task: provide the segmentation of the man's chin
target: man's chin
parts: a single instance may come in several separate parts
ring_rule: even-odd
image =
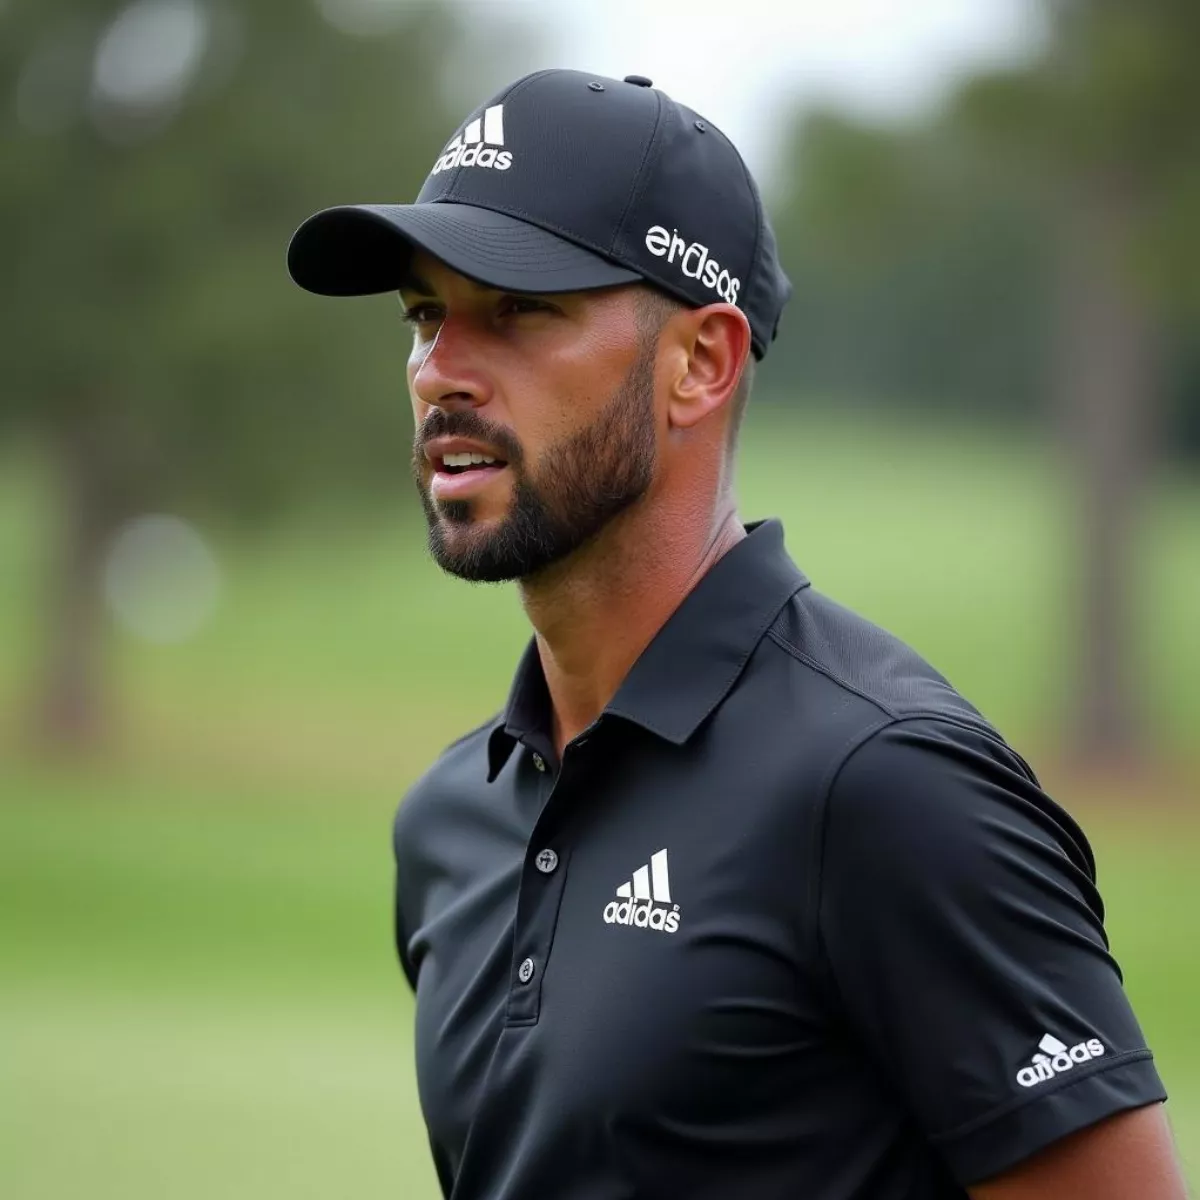
[[[555,521],[532,489],[517,487],[511,503],[493,515],[477,501],[434,501],[425,493],[425,510],[428,521],[430,554],[439,567],[450,574],[472,582],[527,581],[563,561],[593,537],[608,521],[599,521],[590,530]]]
[[[423,500],[427,518],[431,524],[435,521],[448,527],[486,530],[496,529],[510,517],[514,502],[511,490],[494,484],[482,493],[460,498],[456,497],[435,498],[428,490],[423,493]]]
[[[505,539],[500,522],[480,522],[467,513],[441,511],[443,506],[439,505],[437,518],[431,522],[429,532],[430,553],[438,567],[447,573],[470,582],[508,582],[521,576],[520,564],[503,552]]]

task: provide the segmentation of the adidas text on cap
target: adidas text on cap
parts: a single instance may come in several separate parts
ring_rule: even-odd
[[[774,336],[791,287],[778,259],[775,239],[755,184],[733,144],[714,126],[635,75],[620,81],[569,70],[548,70],[520,78],[470,116],[437,157],[414,204],[365,204],[327,209],[306,220],[294,234],[287,256],[292,279],[308,290],[324,295],[362,295],[397,290],[403,283],[414,247],[419,247],[462,274],[488,286],[510,291],[550,293],[584,290],[645,280],[695,308],[723,300],[742,309],[750,325],[754,352],[761,359]]]

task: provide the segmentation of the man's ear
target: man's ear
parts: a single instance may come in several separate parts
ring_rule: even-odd
[[[669,423],[674,428],[691,429],[728,403],[736,390],[744,364],[750,351],[750,330],[744,314],[734,306],[721,303],[679,313],[672,322],[677,328],[681,353],[673,357],[678,366],[672,384],[668,406]]]

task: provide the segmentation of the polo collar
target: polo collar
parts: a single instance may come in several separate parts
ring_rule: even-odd
[[[623,718],[674,744],[683,745],[729,693],[756,647],[788,600],[810,582],[786,554],[783,526],[777,519],[746,525],[747,534],[702,577],[636,661],[603,714]],[[519,663],[505,709],[488,742],[489,782],[499,774],[517,741],[536,731],[549,731],[550,701],[535,640],[531,640]]]

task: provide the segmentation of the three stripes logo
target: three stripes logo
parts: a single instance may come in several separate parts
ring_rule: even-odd
[[[631,881],[621,884],[616,890],[616,898],[605,906],[603,915],[605,923],[653,929],[667,933],[677,932],[680,920],[679,904],[672,904],[669,883],[667,849],[661,849],[652,856],[648,864],[638,868],[633,874]]]
[[[1093,1038],[1070,1047],[1047,1032],[1038,1043],[1038,1052],[1032,1056],[1032,1065],[1019,1070],[1016,1077],[1022,1087],[1029,1088],[1052,1079],[1058,1074],[1071,1070],[1077,1065],[1105,1055],[1105,1047],[1099,1039]]]
[[[512,153],[504,148],[503,105],[496,105],[487,108],[481,117],[474,118],[452,139],[434,165],[431,174],[435,174],[458,167],[478,166],[504,171],[512,165]]]

